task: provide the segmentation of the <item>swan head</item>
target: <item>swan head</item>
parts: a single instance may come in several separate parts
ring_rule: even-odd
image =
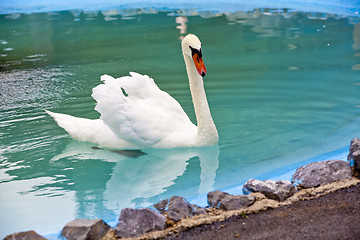
[[[200,76],[204,77],[206,73],[206,70],[202,57],[201,43],[199,39],[196,35],[192,34],[188,34],[182,41],[182,49],[184,56],[186,56],[190,57],[193,61],[197,71],[198,72]]]

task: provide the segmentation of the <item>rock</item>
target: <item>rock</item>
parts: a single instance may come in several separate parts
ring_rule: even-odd
[[[226,210],[233,210],[243,208],[249,206],[255,202],[255,197],[251,195],[232,195],[228,194],[230,195],[225,195],[221,200],[219,205],[219,209]]]
[[[204,208],[198,207],[200,208],[196,208],[193,212],[193,214],[194,216],[203,214],[207,214],[206,209]]]
[[[207,196],[209,206],[212,207],[224,210],[233,210],[249,206],[254,203],[255,199],[255,197],[250,195],[231,195],[225,192],[219,191],[220,190],[217,191],[209,192]]]
[[[196,205],[192,204],[191,205],[193,210],[192,215],[196,216],[195,215],[207,214],[206,209]]]
[[[358,151],[360,151],[360,139],[356,138],[355,138],[353,139],[352,139],[349,150],[348,160],[352,159],[353,155],[352,157],[353,153],[354,153]]]
[[[3,240],[45,240],[47,239],[38,234],[34,231],[27,231],[25,232],[20,232],[11,234],[5,237]]]
[[[76,219],[66,224],[64,228],[62,230],[61,235],[67,239],[68,240],[93,240],[100,239],[110,230],[110,226],[105,223],[102,219]]]
[[[164,214],[166,212],[169,201],[169,199],[164,199],[166,200],[163,200],[153,205],[154,208],[158,210],[161,214]]]
[[[153,210],[147,208],[139,209],[126,208],[122,210],[119,218],[119,222],[116,227],[115,231],[116,235],[123,238],[140,236],[148,232],[157,230],[161,230],[165,229],[166,224],[165,222],[165,218],[157,212]]]
[[[348,179],[352,177],[352,173],[348,163],[340,160],[330,160],[326,161],[316,162],[298,168],[293,176],[292,182],[299,186],[301,188],[305,188],[316,187],[322,185],[328,184],[339,180],[343,180]]]
[[[174,196],[170,198],[168,206],[167,217],[172,220],[175,221],[179,221],[183,218],[184,218],[188,217],[192,215],[193,209],[187,200],[181,197],[177,196]]]
[[[265,195],[267,198],[272,199],[279,201],[283,201],[287,198],[293,195],[296,191],[296,189],[294,185],[289,181],[281,181],[267,180],[263,181],[254,179],[250,179],[244,184],[243,188],[243,192],[247,194],[251,192],[259,192]]]
[[[196,215],[205,214],[207,213],[205,209],[201,207],[194,204],[190,204],[183,198],[175,196],[171,197],[173,198],[163,200],[153,205],[153,207],[157,210],[162,214],[165,214],[165,212],[168,212],[168,218],[172,220],[173,221],[178,221],[182,218],[184,218],[192,215]],[[169,207],[171,211],[169,213]],[[188,212],[191,211],[190,213]]]
[[[227,195],[231,195],[230,194],[217,190],[218,191],[213,191],[208,193],[207,196],[208,204],[209,206],[214,208],[218,208],[221,200],[222,199]]]
[[[360,150],[353,153],[353,155],[354,167],[353,165],[354,171],[354,175],[356,174],[358,177],[360,174]]]
[[[348,159],[350,161],[354,171],[354,175],[359,175],[360,173],[360,139],[356,138],[354,138],[351,142],[349,150]]]

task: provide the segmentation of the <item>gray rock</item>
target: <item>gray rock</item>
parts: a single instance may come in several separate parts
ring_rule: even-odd
[[[20,232],[11,234],[5,237],[3,240],[45,240],[47,239],[38,234],[34,231],[27,231],[25,232]]]
[[[255,197],[251,195],[234,195],[236,196],[230,195],[225,195],[221,200],[219,205],[219,209],[226,210],[233,210],[243,208],[249,206],[255,202]]]
[[[218,208],[221,200],[226,196],[231,194],[229,194],[218,190],[217,191],[213,191],[208,193],[207,196],[208,205],[211,207],[216,208]]]
[[[159,202],[152,206],[162,214],[164,214],[168,211],[168,218],[174,221],[178,221],[182,218],[194,215],[206,214],[207,213],[205,209],[201,207],[194,204],[189,204],[185,199],[180,197],[175,196],[170,199],[166,199]],[[169,206],[171,206],[170,209],[170,213],[168,210]],[[171,199],[171,205],[170,203],[169,205],[170,201]],[[189,214],[189,210],[191,211]]]
[[[353,169],[354,167],[354,174],[355,172],[358,177],[360,174],[360,150],[357,151],[352,154],[354,163]]]
[[[293,195],[296,191],[296,189],[294,185],[289,181],[281,181],[267,180],[263,181],[254,179],[250,179],[244,184],[243,188],[243,192],[247,194],[247,193],[254,192],[259,192],[263,194],[268,198],[273,199],[279,201],[283,201],[287,198]]]
[[[349,150],[348,159],[349,161],[353,161],[351,165],[353,166],[354,171],[354,175],[359,175],[360,173],[360,139],[356,138],[354,138],[351,142]]]
[[[199,207],[199,208],[194,209],[193,214],[194,216],[203,214],[207,214],[206,209],[204,208]]]
[[[92,219],[94,220],[86,219],[76,219],[66,224],[64,228],[62,230],[61,235],[64,237],[68,240],[93,240],[100,239],[110,230],[110,226],[105,223],[102,219]]]
[[[247,195],[231,195],[225,192],[219,191],[220,190],[217,191],[209,192],[207,196],[209,206],[212,207],[224,210],[233,210],[249,206],[254,203],[255,199],[253,196]]]
[[[191,204],[193,210],[192,215],[196,216],[195,215],[207,214],[206,209],[201,207],[194,204]]]
[[[353,139],[352,139],[349,150],[348,160],[350,160],[352,158],[352,154],[355,152],[360,151],[360,139],[356,138],[355,138]]]
[[[183,218],[184,218],[188,217],[192,215],[193,209],[189,202],[185,199],[181,197],[177,196],[172,196],[169,201],[167,214],[168,218],[174,221],[179,221]]]
[[[329,161],[324,161],[311,163],[305,166],[298,168],[293,176],[292,182],[299,186],[301,188],[305,188],[316,187],[322,185],[328,184],[340,180],[344,180],[352,177],[352,173],[348,163],[340,160],[327,160]]]
[[[164,230],[166,225],[165,218],[157,212],[148,208],[138,209],[124,208],[126,209],[122,209],[119,219],[119,223],[117,224],[115,233],[120,237],[126,238],[129,237],[137,237],[142,235],[148,232],[158,230]]]

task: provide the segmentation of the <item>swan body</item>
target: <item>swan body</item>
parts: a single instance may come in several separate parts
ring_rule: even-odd
[[[80,141],[89,142],[105,147],[125,149],[154,148],[198,147],[214,145],[218,142],[218,134],[210,112],[203,84],[203,77],[207,73],[202,60],[201,45],[200,41],[194,34],[189,34],[182,40],[182,50],[184,58],[197,121],[197,126],[192,123],[178,102],[167,93],[159,89],[154,80],[146,75],[130,72],[130,76],[121,77],[116,79],[108,75],[101,76],[102,84],[95,87],[92,94],[97,103],[95,110],[101,114],[100,119],[93,120],[47,111],[46,112],[53,117],[60,127],[64,128],[72,137]]]

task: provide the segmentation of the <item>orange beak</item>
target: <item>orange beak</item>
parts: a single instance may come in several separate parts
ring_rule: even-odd
[[[201,56],[200,57],[198,53],[194,53],[196,54],[193,54],[193,60],[195,64],[197,70],[200,76],[201,75],[203,77],[205,76],[207,71],[206,70],[204,63]]]

